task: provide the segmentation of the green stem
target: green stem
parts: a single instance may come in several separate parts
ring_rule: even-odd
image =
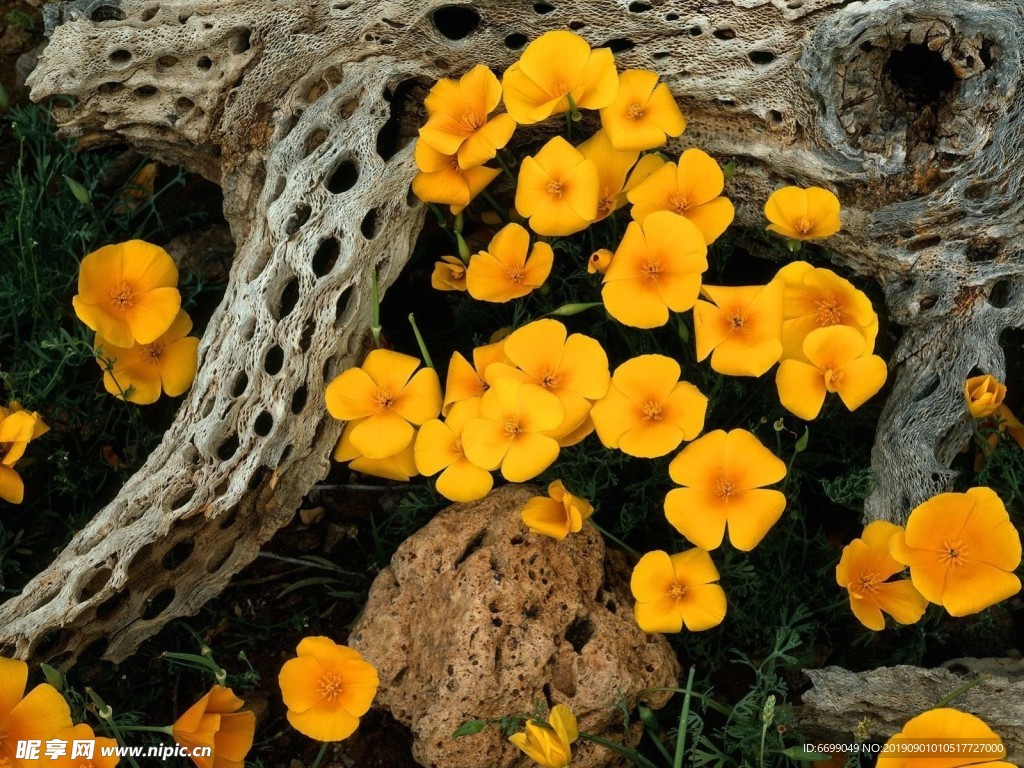
[[[586,740],[607,748],[617,753],[635,760],[635,763],[646,768],[658,768],[652,761],[640,754],[634,749],[628,748],[622,745],[591,734],[580,732],[579,738]]]
[[[481,192],[481,196],[494,208],[496,213],[501,219],[503,223],[507,223],[510,221],[505,208],[487,191],[485,190]]]
[[[933,709],[943,708],[947,706],[956,699],[974,687],[978,685],[987,679],[988,675],[982,674],[975,678],[968,681],[943,698],[934,705]]]
[[[434,366],[424,340],[416,323],[413,313],[410,313],[408,317],[410,324],[411,325],[425,364],[429,369],[434,369]]]
[[[731,714],[732,708],[705,695],[694,692],[690,692],[690,697],[701,701],[708,707],[722,714],[727,715]],[[663,692],[680,693],[686,693],[686,689],[671,687],[660,687],[642,690],[637,694],[638,698],[642,698],[646,694]],[[846,605],[845,598],[841,605]]]
[[[117,741],[122,746],[126,746],[125,742],[121,734],[122,728],[118,726],[114,720],[112,708],[107,705],[99,695],[91,687],[86,687],[86,694],[90,697],[97,708],[97,716],[107,725]],[[125,756],[133,768],[141,768],[130,754]],[[130,726],[124,726],[124,730],[130,728]]]
[[[496,155],[496,159],[499,165],[506,176],[513,185],[514,188],[517,184],[517,180],[504,158],[501,150]]]
[[[602,535],[611,540],[623,549],[638,558],[641,556],[639,552],[617,537],[613,535],[591,519],[590,522]]]
[[[118,725],[117,730],[125,732],[152,732],[170,736],[172,734],[172,726],[155,727],[157,726],[127,725]]]
[[[329,743],[330,742],[323,742],[319,751],[315,759],[310,768],[318,768],[320,765],[326,753]]]
[[[379,290],[376,269],[371,269],[371,283],[372,315],[371,333],[373,338],[374,344],[377,349],[381,347],[380,340],[381,327],[380,320],[380,307]]]
[[[695,667],[691,666],[689,670],[680,717],[677,733],[675,756],[673,764],[673,768],[682,768],[685,751],[687,733],[688,719],[693,684],[695,673]]]

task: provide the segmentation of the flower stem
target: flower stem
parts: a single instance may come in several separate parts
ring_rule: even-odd
[[[424,340],[416,323],[413,313],[410,313],[408,317],[410,324],[411,325],[425,364],[429,368],[434,369],[434,366]]]
[[[319,768],[320,765],[326,753],[329,743],[330,742],[323,742],[319,751],[315,759],[310,768]]]
[[[504,207],[488,192],[485,190],[480,193],[488,203],[490,205],[494,208],[496,213],[504,223],[508,223],[510,220]]]
[[[121,734],[122,729],[127,730],[130,726],[119,727],[114,720],[112,708],[107,705],[95,690],[86,686],[86,692],[97,708],[97,715],[109,728],[117,742],[122,746],[126,746],[125,742]],[[134,757],[129,754],[126,757],[133,768],[140,768]]]
[[[499,150],[496,155],[496,159],[502,170],[514,187],[516,186],[517,180],[503,156],[503,152]]]
[[[640,754],[634,749],[628,748],[615,742],[610,741],[598,736],[580,732],[578,737],[607,748],[617,753],[630,758],[635,761],[634,764],[647,768],[658,768],[652,761]]]
[[[682,768],[685,752],[689,710],[695,673],[695,667],[691,666],[689,670],[684,696],[683,706],[681,711],[677,733],[675,754],[673,764],[674,768]]]
[[[603,536],[609,539],[634,556],[638,558],[640,557],[640,553],[620,539],[610,533],[591,519],[590,522]]]
[[[381,345],[380,342],[381,326],[380,321],[380,304],[378,282],[376,269],[371,269],[371,289],[372,311],[372,318],[371,331],[375,347],[379,349]]]
[[[988,675],[982,674],[968,681],[943,698],[934,705],[933,709],[943,708],[947,706],[956,699],[974,687],[978,685],[987,679]]]

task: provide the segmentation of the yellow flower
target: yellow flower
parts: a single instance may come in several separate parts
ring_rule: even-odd
[[[774,280],[763,286],[728,287],[704,286],[701,291],[715,303],[698,301],[694,308],[694,325],[696,341],[697,361],[703,361],[710,353],[712,369],[725,375],[742,376],[761,376],[778,361],[782,352],[781,334],[784,284]]]
[[[767,219],[771,222],[766,229],[796,240],[806,240],[828,237],[838,232],[841,226],[839,200],[831,191],[817,187],[803,188],[791,186],[774,191],[766,202],[764,211]]]
[[[376,349],[369,353],[361,367],[347,370],[335,378],[327,388],[325,395],[328,410],[335,418],[348,421],[359,419],[350,436],[353,447],[369,459],[382,459],[399,453],[411,444],[414,434],[413,425],[420,425],[438,415],[441,405],[440,385],[436,372],[428,367],[415,372],[421,361],[413,357],[388,350]]]
[[[966,381],[964,393],[971,416],[976,419],[984,419],[997,412],[1002,404],[1006,394],[1006,387],[990,374],[973,377]]]
[[[98,334],[94,344],[98,363],[104,370],[103,381],[106,391],[120,399],[139,404],[151,404],[158,400],[162,391],[172,398],[183,394],[192,384],[197,371],[197,354],[199,338],[188,336],[193,323],[185,310],[180,310],[172,325],[158,338],[147,344],[137,343],[128,348],[119,347]]]
[[[298,657],[285,662],[279,674],[279,682],[289,723],[301,733],[318,741],[340,741],[351,735],[358,726],[360,717],[368,711],[377,692],[379,681],[377,670],[353,649],[338,645],[327,637],[306,637],[297,646]]]
[[[603,219],[626,204],[627,200],[626,194],[654,172],[666,163],[658,154],[648,154],[638,160],[638,151],[622,151],[614,149],[606,132],[601,129],[577,148],[585,158],[595,161],[598,172],[598,194],[597,215],[595,221]]]
[[[599,188],[597,165],[561,137],[557,136],[547,142],[536,155],[524,157],[520,170],[516,189],[515,204],[518,213],[529,220],[530,228],[539,235],[564,236],[581,231],[596,219]]]
[[[171,728],[174,740],[192,751],[199,747],[212,748],[212,757],[189,757],[198,768],[244,768],[244,760],[252,746],[255,727],[255,717],[252,711],[241,709],[245,703],[228,688],[214,684],[211,690],[180,716]]]
[[[501,170],[480,166],[464,169],[460,167],[457,155],[443,153],[431,147],[421,139],[416,142],[414,154],[419,173],[413,179],[412,188],[418,199],[425,203],[436,203],[449,205],[452,214],[457,215],[500,174]]]
[[[459,258],[452,256],[442,256],[441,260],[436,262],[431,277],[431,284],[434,289],[445,291],[466,291],[466,266]]]
[[[473,349],[473,362],[472,366],[459,352],[453,353],[449,366],[446,381],[442,414],[447,415],[454,404],[463,400],[481,398],[488,388],[485,377],[487,369],[492,363],[507,361],[504,351],[504,340]]]
[[[489,120],[488,116],[497,106],[501,98],[501,87],[495,75],[484,64],[478,64],[458,80],[443,78],[436,83],[425,100],[428,118],[424,126],[419,129],[420,139],[444,155],[456,155],[459,167],[464,170],[479,166],[496,156],[497,151],[507,144],[515,129],[515,121],[507,114],[499,114]]]
[[[848,281],[825,268],[815,268],[807,262],[797,261],[784,266],[775,277],[786,285],[783,304],[783,359],[791,358],[804,360],[802,345],[807,335],[817,328],[844,325],[857,329],[865,339],[865,354],[872,354],[878,330],[878,318],[867,296]]]
[[[852,612],[865,627],[880,632],[885,626],[883,612],[889,614],[900,624],[914,624],[922,617],[928,602],[907,579],[887,581],[892,576],[903,571],[905,567],[892,557],[889,551],[889,542],[893,535],[903,531],[903,527],[884,521],[875,521],[865,527],[861,538],[855,539],[844,548],[841,559],[836,569],[836,579],[840,587],[848,589]]]
[[[721,545],[727,526],[731,544],[741,551],[749,551],[757,545],[781,516],[787,500],[781,492],[762,488],[780,481],[786,474],[786,465],[759,442],[753,434],[745,430],[736,429],[727,433],[721,430],[710,432],[687,446],[669,465],[669,474],[674,482],[684,487],[669,491],[664,504],[666,516],[671,525],[691,542],[703,549],[712,550]]]
[[[572,32],[559,30],[545,33],[528,45],[518,61],[506,70],[502,82],[504,103],[509,113],[518,124],[533,124],[570,109],[569,98],[578,108],[600,109],[609,105],[615,97],[618,86],[618,77],[612,52],[608,47],[592,50],[585,40]]]
[[[57,732],[52,738],[67,743],[67,748],[64,755],[49,759],[45,764],[49,768],[115,768],[119,762],[119,757],[112,753],[108,756],[103,755],[103,749],[114,749],[117,745],[117,740],[96,736],[92,728],[88,725],[83,723]],[[89,758],[79,756],[71,758],[73,741],[90,741],[94,743],[93,750],[93,756]]]
[[[59,692],[49,684],[40,684],[25,696],[29,668],[25,662],[0,657],[0,766],[18,767],[36,765],[35,761],[23,760],[17,757],[18,741],[35,740],[45,741],[58,732],[72,726],[69,706]]]
[[[524,296],[542,285],[549,275],[553,264],[553,251],[548,243],[536,242],[530,250],[528,231],[518,224],[510,223],[501,229],[490,242],[487,251],[482,251],[471,258],[466,277],[467,289],[471,296],[478,300],[502,303]]]
[[[416,467],[425,477],[441,472],[436,481],[437,491],[447,499],[457,502],[468,502],[486,497],[493,485],[493,478],[489,472],[477,466],[467,459],[463,451],[462,437],[466,424],[472,419],[479,417],[481,398],[473,398],[454,403],[443,422],[437,419],[429,421],[422,426],[416,439],[414,455]]]
[[[656,212],[648,217],[642,225],[635,222],[630,223],[603,280],[602,299],[609,314],[624,324],[641,328],[652,328],[666,324],[670,311],[681,312],[693,307],[699,294],[702,273],[707,270],[706,245],[698,228],[687,220],[669,212]]]
[[[571,745],[578,737],[578,728],[576,718],[566,705],[558,704],[551,709],[547,725],[531,720],[526,723],[524,732],[513,734],[508,740],[543,768],[567,768],[572,760]]]
[[[734,209],[730,200],[721,195],[724,187],[724,174],[715,160],[701,150],[693,148],[683,151],[678,164],[666,163],[628,193],[628,200],[633,203],[632,218],[642,223],[648,216],[657,211],[669,211],[686,218],[698,227],[707,245],[713,243],[726,229],[734,218]]]
[[[106,246],[86,256],[81,263],[78,284],[78,294],[72,299],[75,312],[83,323],[116,346],[127,348],[136,343],[148,344],[156,340],[172,325],[180,309],[181,298],[177,288],[178,272],[172,257],[160,247],[138,240]]]
[[[47,429],[38,415],[21,410],[16,411],[0,408],[0,498],[12,504],[20,504],[24,497],[24,485],[20,476],[12,467],[22,457],[29,442]]]
[[[563,421],[550,435],[558,440],[578,429],[589,415],[592,401],[602,398],[607,392],[610,379],[607,355],[598,341],[582,334],[568,335],[564,325],[555,319],[541,319],[528,324],[515,331],[505,339],[503,353],[516,368],[499,361],[488,368],[486,376],[489,385],[501,378],[509,378],[541,387],[555,395],[559,400],[564,411]]]
[[[637,623],[644,632],[680,632],[684,624],[689,631],[707,630],[720,624],[726,613],[726,597],[723,589],[717,584],[719,573],[706,550],[694,548],[671,556],[660,550],[647,553],[639,560],[632,573],[631,590],[636,602],[634,612]]]
[[[511,482],[524,482],[543,472],[558,457],[559,443],[546,434],[557,428],[564,418],[564,411],[557,397],[539,387],[509,378],[502,378],[493,382],[480,401],[480,417],[469,421],[462,433],[463,448],[466,458],[472,463],[489,471],[501,468],[502,475]]]
[[[351,437],[352,432],[363,419],[347,422],[333,453],[333,458],[340,462],[348,462],[351,470],[367,475],[404,482],[418,474],[414,456],[414,448],[415,438],[406,446],[396,454],[380,458],[367,458],[352,444]]]
[[[1006,751],[999,736],[978,717],[949,707],[929,710],[907,722],[901,731],[889,739],[876,764],[876,768],[915,768],[924,764],[929,768],[959,768],[969,766],[984,768],[1015,768],[1014,764],[1004,761]],[[959,746],[954,751],[932,752],[936,747],[949,749]]]
[[[612,261],[613,256],[613,252],[607,249],[599,249],[590,255],[592,256],[588,259],[587,268],[588,273],[592,274],[596,273],[605,274]]]
[[[678,137],[685,129],[687,123],[666,84],[658,84],[658,74],[647,70],[626,70],[619,74],[619,87],[615,98],[610,105],[602,109],[600,113],[603,130],[607,132],[612,144],[616,149],[641,151],[662,146],[668,137]]]
[[[524,524],[533,532],[560,540],[564,539],[568,534],[580,531],[584,522],[592,515],[593,507],[589,502],[570,493],[566,490],[561,480],[556,480],[548,486],[548,497],[536,496],[528,500],[521,513]]]
[[[828,392],[837,393],[847,408],[852,411],[859,407],[878,392],[885,383],[887,372],[885,361],[877,355],[864,355],[865,343],[863,336],[856,330],[847,326],[838,325],[814,330],[804,340],[803,355],[809,362],[792,359],[783,360],[777,371],[776,382],[781,404],[800,419],[808,420],[817,418]]]
[[[964,493],[943,493],[932,497],[915,508],[909,516],[905,532],[896,533],[889,542],[890,552],[897,561],[909,566],[912,583],[928,601],[944,606],[952,616],[961,616],[976,613],[1018,593],[1021,588],[1020,579],[1012,572],[1021,564],[1021,539],[998,495],[988,487],[975,487]]]
[[[643,355],[624,362],[615,370],[607,395],[593,406],[591,414],[599,438],[606,447],[617,448],[630,455],[646,458],[662,456],[676,448],[684,440],[693,440],[702,431],[708,400],[694,385],[678,379],[682,370],[676,360],[660,355]]]

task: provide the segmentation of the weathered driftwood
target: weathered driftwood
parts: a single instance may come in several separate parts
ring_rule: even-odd
[[[551,28],[574,28],[594,45],[611,44],[622,66],[659,70],[683,104],[691,126],[674,148],[696,144],[738,165],[729,190],[738,207],[738,224],[762,226],[760,208],[771,189],[788,182],[834,188],[845,203],[845,232],[831,242],[835,262],[882,284],[889,318],[904,328],[892,365],[897,379],[881,421],[873,456],[876,484],[866,509],[868,518],[901,519],[911,505],[947,484],[951,459],[969,431],[959,389],[972,368],[1004,375],[1001,331],[1022,324],[1020,239],[1023,180],[1020,173],[1023,10],[1017,1],[901,0],[846,3],[829,0],[737,0],[713,4],[697,0],[475,0],[82,0],[48,8],[53,40],[30,81],[34,97],[71,96],[57,114],[67,134],[105,133],[159,160],[180,164],[222,184],[237,250],[226,296],[202,342],[199,377],[162,444],[131,482],[23,593],[0,608],[0,647],[24,656],[40,650],[73,658],[92,642],[108,639],[107,657],[121,659],[169,619],[197,611],[289,519],[300,498],[324,472],[340,425],[324,418],[324,382],[358,357],[369,320],[368,279],[375,267],[385,287],[406,262],[424,213],[406,194],[414,169],[408,138],[414,131],[422,86],[482,61],[499,71],[514,60],[524,42]],[[163,564],[166,552],[195,545],[176,570]]]

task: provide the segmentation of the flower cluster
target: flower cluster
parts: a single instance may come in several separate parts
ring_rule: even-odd
[[[951,708],[937,708],[929,710],[907,722],[900,731],[889,739],[876,764],[877,768],[912,768],[923,763],[950,768],[981,765],[987,768],[1013,768],[1014,764],[1003,760],[1008,755],[1001,739],[984,721],[974,715]],[[937,744],[947,747],[941,755],[935,751]]]
[[[24,454],[28,443],[47,432],[48,428],[38,413],[22,409],[19,403],[12,401],[7,408],[0,406],[0,499],[12,504],[20,504],[24,497],[24,485],[22,479],[13,466]]]

